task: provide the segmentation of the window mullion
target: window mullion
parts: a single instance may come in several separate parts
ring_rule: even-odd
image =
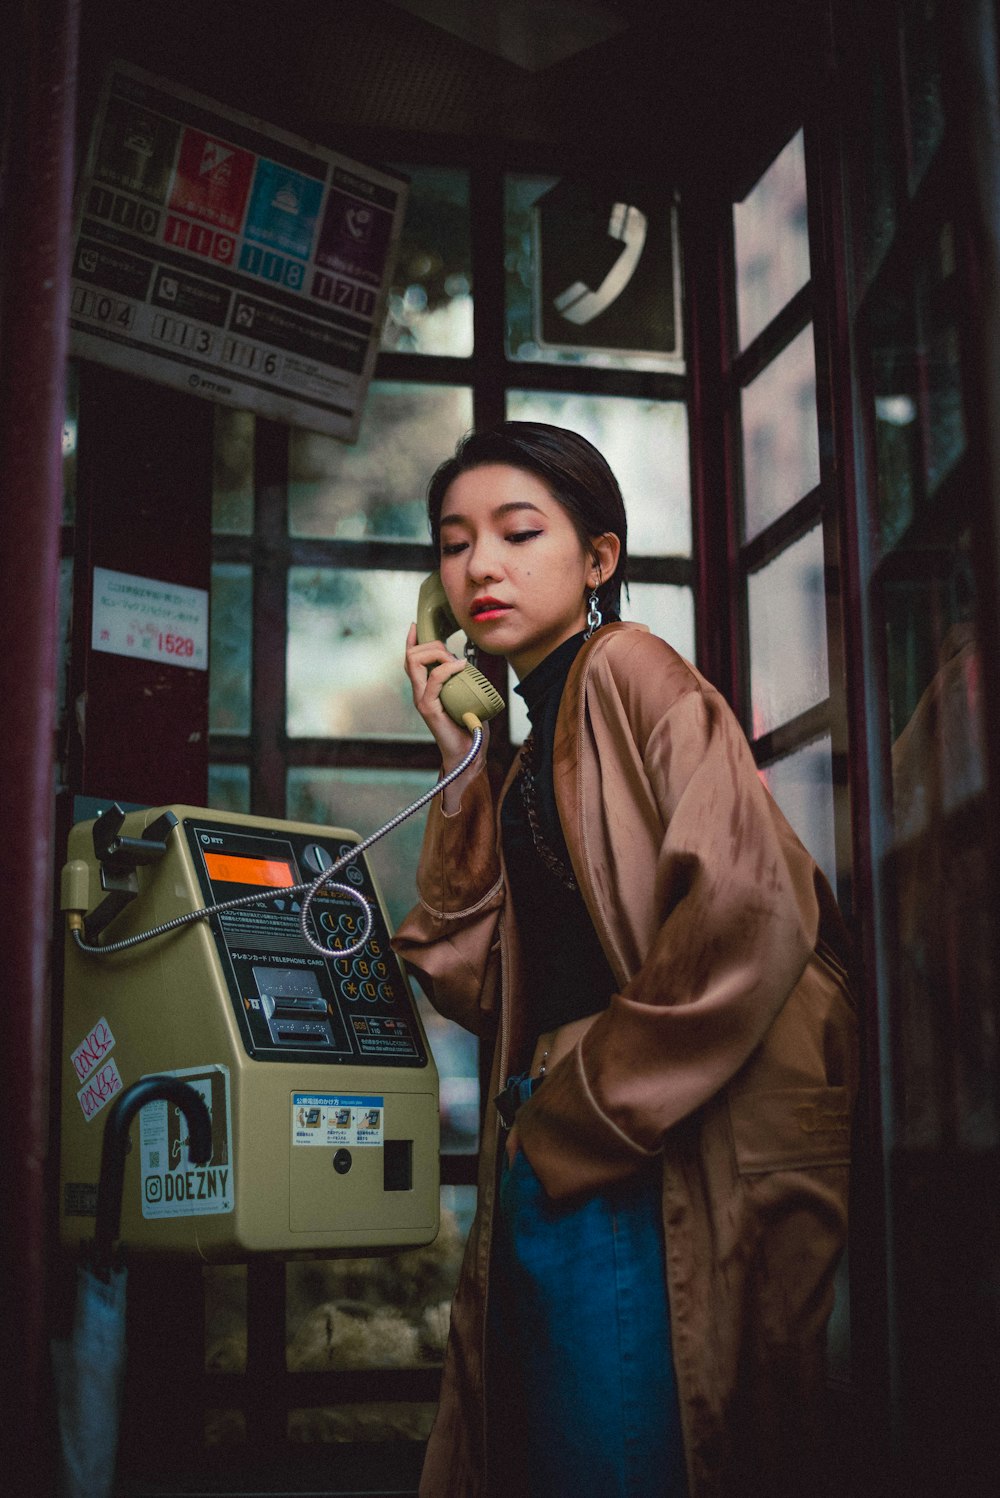
[[[470,204],[474,310],[473,394],[475,427],[482,429],[504,420],[507,368],[504,353],[505,323],[505,287],[503,254],[496,251],[504,244],[504,184],[502,156],[497,150],[484,145],[481,164],[470,176]]]
[[[251,804],[256,815],[283,817],[285,809],[285,757],[288,524],[287,486],[289,430],[283,424],[259,417],[256,424],[255,453],[255,499],[253,634],[254,643],[251,703]]]

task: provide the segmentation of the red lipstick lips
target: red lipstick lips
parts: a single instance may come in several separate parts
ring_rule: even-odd
[[[474,600],[470,608],[470,615],[477,621],[498,617],[503,613],[509,610],[510,606],[490,596],[484,596]]]

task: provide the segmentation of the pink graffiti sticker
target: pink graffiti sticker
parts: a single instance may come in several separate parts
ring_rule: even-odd
[[[91,1121],[104,1107],[123,1087],[122,1079],[113,1057],[94,1072],[85,1085],[76,1093],[86,1121]]]
[[[97,1067],[101,1065],[115,1044],[115,1038],[106,1019],[102,1017],[93,1027],[89,1033],[70,1055],[70,1061],[75,1071],[78,1082],[83,1083]]]

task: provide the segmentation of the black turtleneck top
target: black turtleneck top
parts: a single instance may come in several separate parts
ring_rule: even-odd
[[[605,1008],[616,985],[579,890],[569,890],[536,851],[518,780],[508,790],[501,811],[501,835],[506,868],[530,990],[529,999],[536,1035]],[[533,732],[537,821],[544,843],[569,871],[571,865],[556,806],[552,770],[554,736],[557,715],[568,672],[585,640],[582,631],[554,649],[515,689],[525,700]]]

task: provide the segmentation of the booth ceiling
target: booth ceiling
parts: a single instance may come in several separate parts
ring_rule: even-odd
[[[628,23],[620,8],[594,0],[480,0],[470,5],[467,0],[391,0],[396,5],[450,33],[529,71],[538,71],[562,61],[587,48],[605,42],[625,28]]]

